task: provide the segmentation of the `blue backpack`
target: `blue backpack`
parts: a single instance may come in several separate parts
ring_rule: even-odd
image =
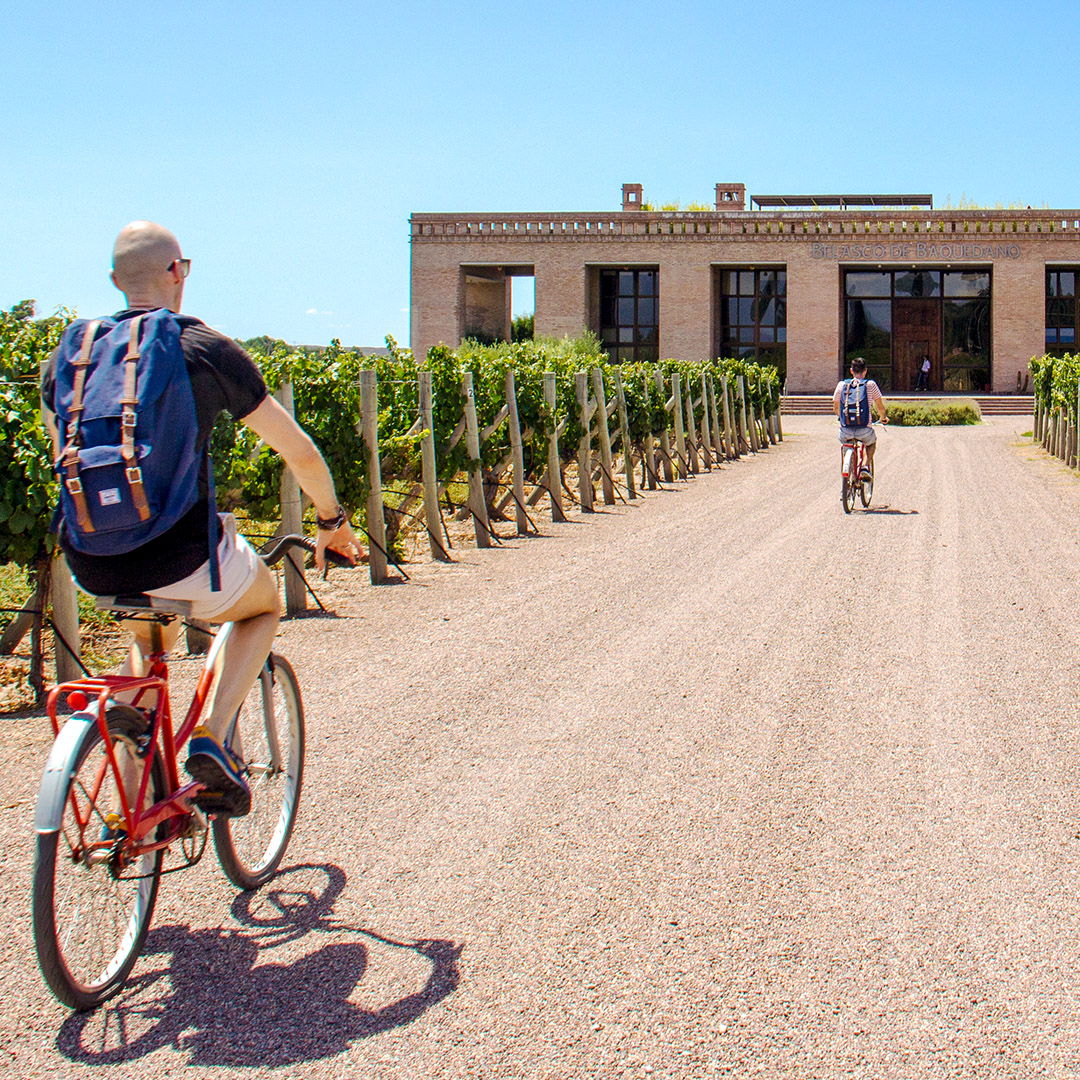
[[[841,392],[841,410],[840,415],[842,426],[849,428],[860,428],[869,426],[871,422],[871,416],[867,385],[867,381],[863,379],[857,380],[849,379],[844,381],[843,388]]]
[[[199,496],[199,474],[205,460],[210,492],[209,556],[213,589],[217,591],[217,518],[209,453],[196,450],[198,426],[193,393],[180,342],[180,327],[174,315],[164,308],[134,315],[73,323],[64,333],[57,358],[54,406],[59,425],[61,451],[55,467],[61,482],[58,512],[65,522],[69,543],[78,551],[95,557],[125,554],[168,531],[196,504]]]

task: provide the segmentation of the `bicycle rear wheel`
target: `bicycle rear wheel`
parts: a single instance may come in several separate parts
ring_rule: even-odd
[[[861,502],[864,509],[869,507],[871,502],[873,490],[873,476],[871,474],[869,479],[860,481],[859,492]]]
[[[214,841],[220,863],[227,876],[241,889],[257,889],[274,875],[289,842],[297,814],[302,781],[305,743],[303,709],[298,683],[292,667],[284,658],[272,653],[236,717],[230,737],[230,746],[244,760],[251,792],[251,809],[244,817],[217,816],[214,821]]]
[[[842,476],[842,494],[841,496],[844,512],[850,514],[854,504],[854,478],[851,476]]]
[[[120,809],[103,739],[96,723],[89,726],[64,768],[68,776],[61,827],[57,831],[39,834],[33,877],[33,924],[38,961],[47,984],[61,1002],[79,1011],[94,1008],[120,990],[142,950],[155,906],[164,852],[160,849],[124,866],[119,857],[124,834],[110,827],[109,815]],[[144,760],[136,756],[137,740],[147,729],[144,715],[130,706],[116,705],[107,712],[107,726],[122,771],[127,763],[135,776],[141,777]],[[146,806],[165,797],[165,776],[159,750],[154,746]],[[111,847],[101,842],[116,837]]]

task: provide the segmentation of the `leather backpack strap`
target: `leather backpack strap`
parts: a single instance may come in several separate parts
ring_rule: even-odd
[[[134,438],[137,420],[137,366],[140,355],[139,340],[142,318],[140,314],[134,317],[131,322],[128,350],[125,356],[124,392],[121,401],[121,454],[126,464],[125,475],[131,491],[133,502],[141,520],[146,521],[150,515],[150,510],[146,497],[136,451]]]
[[[67,437],[60,464],[65,472],[64,483],[73,500],[80,529],[85,532],[94,531],[78,468],[78,435],[83,407],[83,396],[94,338],[100,324],[99,320],[90,322],[86,327],[78,356],[72,363],[76,370],[73,382],[73,393],[66,433]]]

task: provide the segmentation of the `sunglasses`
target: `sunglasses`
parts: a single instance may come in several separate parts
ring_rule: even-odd
[[[189,275],[191,267],[191,259],[185,258],[177,258],[165,269],[170,271],[176,266],[179,270],[182,278],[186,278]]]

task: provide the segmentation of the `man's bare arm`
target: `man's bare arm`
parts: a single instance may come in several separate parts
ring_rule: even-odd
[[[281,456],[300,486],[312,500],[319,516],[329,519],[335,515],[338,505],[332,476],[315,444],[294,419],[272,396],[267,396],[255,410],[243,418],[243,423],[249,427]],[[335,530],[318,530],[316,564],[321,568],[323,564],[323,551],[327,546],[354,559],[357,553],[357,540],[347,522]]]

